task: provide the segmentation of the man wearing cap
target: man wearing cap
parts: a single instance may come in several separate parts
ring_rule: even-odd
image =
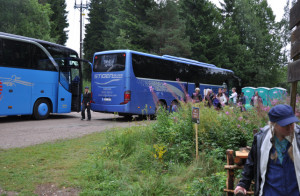
[[[295,115],[291,106],[281,104],[272,108],[268,113],[269,119],[269,125],[264,127],[260,132],[255,135],[251,150],[249,154],[242,173],[242,178],[236,188],[234,193],[237,195],[246,195],[246,190],[248,190],[251,184],[251,181],[254,180],[255,196],[300,196],[300,126],[294,123],[299,122],[299,121]]]
[[[87,112],[88,120],[92,120],[91,119],[90,104],[92,99],[91,97],[91,93],[89,91],[89,87],[85,87],[85,91],[84,92],[82,101],[81,105],[82,107],[81,116],[82,116],[81,120],[84,120],[85,118],[85,111],[87,108]]]

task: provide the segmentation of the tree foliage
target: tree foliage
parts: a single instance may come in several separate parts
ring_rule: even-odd
[[[52,11],[52,12],[49,17],[51,25],[50,24],[51,28],[50,35],[52,39],[54,39],[56,43],[63,45],[65,44],[68,38],[66,29],[69,25],[67,21],[67,17],[66,4],[65,0],[39,0],[39,3],[45,4],[49,4]]]
[[[54,42],[62,45],[66,43],[67,37],[67,33],[64,28],[68,27],[67,18],[66,5],[65,0],[8,0],[0,0],[0,31],[14,34],[36,38]]]
[[[164,0],[160,1],[148,0],[92,0],[89,14],[90,22],[87,27],[84,49],[86,58],[91,59],[93,53],[97,51],[117,49],[132,49],[161,55],[166,54],[190,58],[233,70],[237,76],[241,78],[244,86],[267,86],[272,87],[283,83],[282,75],[283,71],[283,66],[286,59],[286,51],[281,50],[286,44],[287,35],[284,31],[288,22],[286,20],[279,23],[275,22],[275,17],[266,0],[225,0],[220,10],[208,0]]]
[[[52,14],[51,8],[48,4],[42,5],[44,4],[39,4],[37,0],[8,0],[10,1],[4,0],[0,0],[0,31],[15,34],[31,37],[37,38],[45,40],[53,41],[50,35],[51,25],[49,18],[50,14]]]

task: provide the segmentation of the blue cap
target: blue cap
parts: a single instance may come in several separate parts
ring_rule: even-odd
[[[86,85],[85,89],[89,89],[88,85],[87,87]]]
[[[295,122],[299,122],[298,118],[295,116],[293,110],[291,106],[282,104],[279,104],[274,107],[269,111],[268,115],[271,122],[274,122],[278,124],[282,127],[283,127]]]

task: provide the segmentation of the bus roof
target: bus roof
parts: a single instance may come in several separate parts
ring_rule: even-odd
[[[191,64],[197,66],[205,67],[207,68],[216,69],[221,71],[225,71],[234,73],[232,70],[221,68],[214,65],[201,62],[194,60],[178,57],[167,55],[160,56],[146,53],[130,50],[126,49],[128,50],[113,50],[98,52],[97,51],[94,55],[108,54],[113,53],[131,53],[138,54],[150,57],[162,59],[171,61],[178,62],[186,64]]]
[[[54,43],[47,41],[37,39],[23,36],[12,34],[1,32],[0,33],[0,37],[3,36],[14,38],[26,40],[28,40],[44,44],[47,44],[60,47],[64,47],[63,48],[71,50],[77,54],[78,53],[74,50],[65,46]]]

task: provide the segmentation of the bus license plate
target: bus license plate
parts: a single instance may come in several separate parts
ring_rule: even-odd
[[[111,101],[111,98],[103,98],[103,101]]]

